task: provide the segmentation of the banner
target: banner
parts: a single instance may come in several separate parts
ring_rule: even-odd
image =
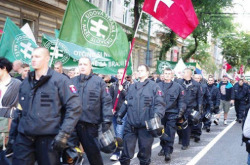
[[[20,60],[24,63],[26,63],[30,65],[31,59],[31,55],[34,48],[38,47],[31,39],[27,37],[25,33],[20,30],[18,26],[16,26],[14,22],[12,22],[7,16],[6,21],[4,27],[4,32],[1,38],[0,45],[0,57],[4,57],[8,59],[8,60],[12,62],[16,60]]]
[[[124,68],[125,66],[126,59],[125,58],[122,64],[120,64],[114,60],[111,56],[103,51],[96,50],[88,48],[83,47],[72,43],[57,39],[53,37],[43,34],[42,41],[42,46],[43,46],[49,49],[52,61],[52,65],[57,61],[61,61],[64,67],[64,68],[68,68],[77,67],[78,63],[78,60],[82,57],[87,57],[91,59],[92,63],[93,71],[94,73],[105,74],[117,74],[118,69],[120,68]],[[128,75],[132,74],[131,67],[131,63],[129,63],[129,66],[127,72]]]
[[[158,74],[162,74],[164,69],[167,68],[171,68],[173,70],[175,67],[177,63],[178,62],[168,61],[159,61],[158,59],[157,63],[157,67],[156,69]],[[188,62],[186,62],[185,65],[193,70],[195,70],[196,67],[196,63]]]
[[[113,59],[121,64],[123,64],[128,55],[129,51],[129,45],[128,41],[127,36],[121,27],[114,21],[102,11],[92,4],[84,0],[69,0],[68,3],[67,8],[65,12],[63,22],[60,31],[59,35],[59,39],[76,44],[83,47],[88,48],[100,50],[110,55]]]

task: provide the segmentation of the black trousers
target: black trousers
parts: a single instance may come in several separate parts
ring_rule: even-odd
[[[34,165],[36,160],[37,161],[38,165],[60,165],[60,153],[51,149],[51,144],[55,136],[42,136],[30,137],[20,133],[18,133],[13,149],[14,149],[13,160],[12,164],[15,165]]]
[[[82,122],[83,123],[78,123],[76,127],[77,134],[79,138],[79,140],[82,145],[87,156],[88,160],[91,165],[103,165],[103,161],[101,155],[98,145],[97,139],[98,135],[98,128],[99,128],[97,124],[94,124]]]
[[[161,141],[160,143],[163,149],[165,154],[167,153],[170,154],[173,152],[173,148],[175,136],[176,130],[176,118],[177,114],[171,113],[165,113],[165,115],[162,121],[162,123],[164,126],[164,131],[166,135],[167,133],[168,137],[165,139],[161,139]]]
[[[247,106],[245,102],[246,101],[236,100],[235,101],[235,107],[236,115],[237,119],[242,119],[240,120],[244,119],[245,115],[245,112],[247,108]]]
[[[187,109],[184,115],[187,120],[188,118],[188,124],[187,128],[182,130],[178,131],[177,132],[179,136],[179,138],[182,142],[182,146],[189,146],[190,144],[190,140],[191,130],[193,125],[190,119],[191,109]]]
[[[123,149],[121,157],[119,160],[121,164],[122,165],[128,165],[130,164],[130,160],[133,158],[135,150],[137,139],[138,139],[139,152],[137,156],[140,162],[140,165],[149,165],[151,161],[151,149],[154,139],[154,137],[145,129],[147,128],[135,128],[128,124],[128,121],[125,125],[123,141]]]

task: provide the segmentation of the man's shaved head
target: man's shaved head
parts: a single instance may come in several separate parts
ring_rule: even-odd
[[[50,53],[48,49],[44,47],[37,47],[39,48],[35,48],[33,51],[33,52],[36,51],[37,52],[38,51],[42,54],[48,56],[50,56]]]
[[[50,58],[50,54],[48,49],[43,47],[37,47],[39,48],[35,48],[32,53],[32,57],[31,62],[32,66],[35,70],[39,70],[45,68],[47,68],[49,63]]]

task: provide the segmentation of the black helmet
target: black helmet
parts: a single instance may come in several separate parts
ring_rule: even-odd
[[[99,134],[98,140],[100,148],[101,151],[105,153],[113,153],[116,149],[117,145],[116,147],[116,141],[110,129],[108,130],[100,135]]]
[[[63,156],[63,163],[66,164],[82,165],[83,163],[83,154],[81,150],[77,147],[73,148],[74,147],[71,147],[67,148],[65,151],[64,149]]]
[[[194,110],[193,109],[190,115],[191,120],[194,125],[198,125],[200,121],[201,117],[200,113],[198,111]]]
[[[161,125],[161,121],[159,117],[155,117],[147,121],[145,121],[146,126],[147,130],[151,133],[153,137],[160,137],[163,133],[163,128],[165,128]]]
[[[182,130],[187,128],[188,124],[188,120],[187,120],[184,118],[183,120],[179,120],[176,124],[178,130]]]

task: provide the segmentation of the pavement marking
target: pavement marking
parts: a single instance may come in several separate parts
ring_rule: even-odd
[[[190,161],[186,164],[189,165],[194,165],[209,151],[221,138],[225,133],[228,133],[226,132],[232,128],[232,126],[237,122],[235,121],[232,122],[219,134],[205,147]]]

